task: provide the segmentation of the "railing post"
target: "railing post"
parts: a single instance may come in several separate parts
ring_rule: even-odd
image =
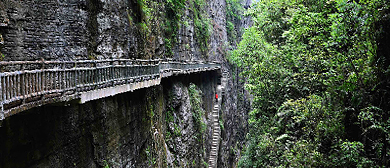
[[[4,121],[4,113],[3,100],[4,102],[3,94],[2,89],[3,91],[2,84],[2,74],[0,74],[0,109],[1,107],[0,111],[1,109],[0,114],[0,123],[3,119]]]
[[[114,79],[113,66],[114,62],[112,61],[110,61],[110,65],[108,69],[109,70],[108,74],[109,72],[109,80],[111,84],[112,87],[113,85],[113,77]]]
[[[125,61],[125,67],[124,72],[125,70],[124,75],[124,77],[123,77],[125,81],[126,84],[130,83],[128,81],[128,61]]]
[[[77,94],[77,85],[78,87],[77,82],[77,77],[78,79],[77,70],[77,62],[75,62],[74,65],[74,93]]]
[[[97,89],[97,77],[98,73],[97,72],[98,70],[96,61],[93,62],[94,68],[93,72],[92,70],[93,74],[93,85],[94,89]]]

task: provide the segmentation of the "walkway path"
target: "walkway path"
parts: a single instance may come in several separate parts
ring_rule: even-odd
[[[219,144],[220,135],[219,116],[219,106],[217,103],[214,107],[212,114],[213,118],[213,122],[212,123],[213,127],[212,140],[212,144],[209,159],[209,168],[213,168],[216,167],[217,163],[218,154]]]
[[[220,69],[220,65],[214,62],[207,63],[199,62],[181,62],[170,60],[142,60],[116,59],[114,60],[90,60],[68,61],[18,61],[0,62],[0,121],[14,114],[39,106],[52,103],[63,102],[74,100],[79,100],[79,103],[84,103],[93,100],[115,95],[121,93],[152,86],[159,85],[162,78],[164,78],[176,75],[218,70]]]
[[[219,109],[222,103],[223,94],[226,87],[227,78],[228,74],[229,73],[225,72],[222,75],[221,81],[221,85],[218,85],[217,88],[217,94],[221,96],[218,97],[218,101],[214,106],[212,114],[213,118],[212,123],[213,128],[212,139],[212,144],[209,157],[209,168],[215,168],[217,167],[218,153],[219,148],[220,136],[221,130],[219,120]]]

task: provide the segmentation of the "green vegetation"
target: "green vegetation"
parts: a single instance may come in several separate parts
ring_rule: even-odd
[[[191,106],[191,110],[193,118],[194,128],[196,133],[194,134],[195,138],[199,143],[196,144],[199,153],[205,155],[205,138],[206,124],[203,122],[205,117],[205,112],[202,107],[203,102],[202,99],[202,92],[196,85],[191,83],[188,88],[190,102]],[[205,162],[202,156],[201,160],[195,165],[198,165],[202,163],[204,164]]]
[[[241,26],[240,24],[243,17],[244,11],[244,9],[241,4],[242,0],[226,0],[226,27],[228,38],[230,45],[236,45],[236,43],[239,39],[237,38],[241,37],[242,33],[242,31],[240,27]]]
[[[152,58],[154,55],[155,45],[154,47],[155,40],[155,36],[157,29],[154,27],[157,27],[158,23],[157,21],[159,16],[159,10],[160,5],[158,2],[147,0],[129,0],[129,6],[126,10],[127,18],[129,25],[132,29],[135,27],[134,31],[139,38],[138,53],[137,52],[138,57],[143,58]]]
[[[150,166],[152,166],[156,164],[157,162],[155,157],[154,157],[152,152],[149,146],[148,146],[145,151],[147,158],[147,160]]]
[[[2,53],[1,52],[2,47],[4,43],[4,40],[2,34],[0,34],[0,55],[1,55],[0,59],[2,60],[4,58],[4,54]]]
[[[173,47],[177,42],[177,33],[182,24],[187,27],[191,25],[189,25],[189,19],[193,20],[194,26],[194,33],[195,39],[198,43],[201,51],[203,55],[207,55],[208,48],[208,42],[210,38],[212,28],[210,22],[211,22],[207,13],[206,8],[206,0],[192,0],[187,4],[190,8],[190,9],[194,16],[183,17],[183,12],[186,5],[187,0],[167,0],[166,3],[166,8],[167,18],[165,22],[164,28],[165,32],[165,45],[167,52],[165,53],[169,56],[173,56]],[[189,44],[185,44],[186,49],[190,48]]]
[[[189,89],[188,87],[190,101],[191,107],[191,111],[193,116],[194,122],[195,127],[197,128],[197,132],[199,132],[199,136],[203,136],[202,135],[206,129],[206,125],[203,121],[203,118],[205,114],[204,110],[202,108],[202,103],[203,105],[202,98],[202,94],[201,90],[199,90],[195,84],[190,84]],[[204,139],[200,137],[201,141],[202,140]]]
[[[177,39],[177,34],[180,23],[180,20],[182,16],[185,5],[186,0],[167,0],[165,5],[166,7],[166,16],[167,18],[165,22],[165,45],[167,52],[168,57],[173,55],[173,47],[175,43],[176,45]]]
[[[203,56],[206,56],[209,48],[208,42],[210,38],[212,28],[210,23],[211,21],[208,16],[206,9],[206,1],[204,0],[193,0],[192,8],[194,15],[193,19],[195,28],[195,39],[198,42]]]
[[[253,109],[249,115],[250,132],[247,137],[249,142],[245,154],[240,161],[239,167],[388,167],[390,158],[390,97],[389,93],[390,75],[390,62],[387,57],[388,47],[382,44],[388,44],[389,18],[389,4],[382,0],[363,0],[357,1],[349,0],[259,0],[247,11],[247,15],[252,17],[253,26],[245,30],[243,37],[236,50],[232,52],[230,60],[243,69],[242,75],[247,78],[245,87],[253,94]]]
[[[177,124],[177,123],[174,122],[174,119],[173,114],[174,110],[171,106],[171,109],[166,111],[166,125],[169,126],[171,122],[173,124],[174,130],[172,130],[172,132],[169,130],[168,129],[165,135],[165,138],[168,140],[170,140],[172,137],[173,139],[172,134],[175,136],[181,136],[181,132],[180,128]]]
[[[105,160],[103,160],[104,168],[110,168],[110,167],[107,161]]]

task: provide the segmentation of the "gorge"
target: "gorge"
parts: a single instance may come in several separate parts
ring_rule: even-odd
[[[159,85],[154,85],[95,99],[81,104],[72,100],[58,101],[51,97],[53,101],[21,110],[17,114],[4,116],[0,129],[0,167],[8,168],[23,167],[205,167],[212,166],[210,162],[218,164],[214,167],[236,167],[245,143],[245,136],[247,132],[247,114],[249,110],[249,97],[243,86],[238,69],[227,61],[226,54],[235,45],[229,38],[234,34],[238,39],[242,27],[249,24],[247,20],[235,20],[229,17],[229,3],[224,0],[209,1],[205,0],[174,0],[170,1],[152,0],[46,0],[42,1],[34,0],[21,1],[9,0],[0,2],[1,62],[1,73],[18,72],[27,69],[43,69],[38,65],[28,65],[23,67],[5,64],[16,61],[47,62],[91,62],[123,60],[172,60],[178,62],[219,62],[220,69],[190,73],[182,73],[162,78]],[[216,87],[222,84],[224,90],[218,111],[214,111]],[[217,148],[213,147],[213,126],[218,125],[219,142]],[[64,81],[50,86],[68,86],[66,81],[73,75],[62,75]],[[2,93],[9,93],[10,86],[2,83]],[[209,159],[213,149],[217,152],[217,158]],[[251,1],[238,3],[239,6],[249,6]],[[71,69],[80,65],[63,65]],[[130,63],[113,63],[117,65],[130,65]],[[99,84],[103,87],[108,81],[104,80]],[[228,22],[234,24],[233,29],[227,26]],[[57,69],[62,65],[50,67],[49,69]],[[14,78],[2,78],[3,82]],[[86,79],[96,83],[95,79]],[[220,77],[225,77],[223,84]],[[59,79],[61,75],[53,75]]]

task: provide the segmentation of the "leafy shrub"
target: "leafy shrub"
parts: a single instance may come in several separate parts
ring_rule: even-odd
[[[275,0],[269,1],[261,0],[254,3],[252,7],[246,12],[246,16],[252,16],[253,26],[245,30],[242,40],[232,54],[229,60],[244,69],[241,75],[247,77],[245,87],[253,96],[253,106],[249,116],[250,131],[247,137],[249,141],[246,152],[240,163],[240,167],[355,167],[388,166],[390,146],[388,140],[390,136],[389,131],[390,107],[386,105],[384,100],[389,101],[389,88],[379,86],[390,85],[389,81],[384,79],[384,71],[389,72],[389,67],[377,66],[382,64],[377,59],[386,60],[384,55],[377,55],[379,34],[383,34],[380,23],[389,15],[389,4],[382,0],[365,0],[361,1],[339,0],[311,0],[307,1],[299,0]]]

